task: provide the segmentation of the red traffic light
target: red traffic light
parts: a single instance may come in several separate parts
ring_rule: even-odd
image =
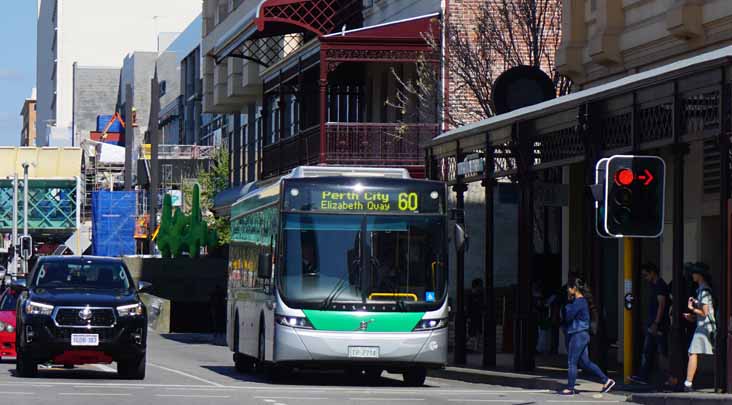
[[[628,186],[632,184],[635,180],[635,176],[632,170],[626,168],[620,170],[616,172],[615,177],[615,182],[620,186]]]

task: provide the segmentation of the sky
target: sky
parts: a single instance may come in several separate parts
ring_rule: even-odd
[[[0,48],[2,52],[0,59],[0,146],[18,146],[22,124],[20,113],[25,99],[29,97],[36,81],[36,28],[37,8],[36,1],[32,0],[3,1],[3,11],[0,15]]]

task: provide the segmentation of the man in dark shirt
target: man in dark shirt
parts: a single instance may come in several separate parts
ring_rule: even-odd
[[[630,377],[630,381],[641,384],[648,384],[651,374],[655,367],[656,361],[656,354],[665,356],[667,353],[667,342],[666,333],[668,329],[668,307],[669,291],[668,286],[660,276],[658,268],[653,263],[647,263],[641,266],[642,277],[649,284],[651,295],[648,305],[645,335],[641,358],[641,363],[639,374]]]

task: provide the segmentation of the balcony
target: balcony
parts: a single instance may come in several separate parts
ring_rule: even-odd
[[[320,126],[315,126],[303,131],[299,135],[284,139],[274,144],[264,146],[262,160],[262,177],[267,178],[283,174],[300,165],[324,163],[334,165],[372,166],[404,167],[411,169],[413,175],[419,176],[424,175],[423,169],[424,157],[420,148],[420,144],[436,136],[439,132],[438,124],[358,123],[345,123],[331,122],[326,124],[325,145],[321,145]],[[320,160],[323,153],[324,161]]]

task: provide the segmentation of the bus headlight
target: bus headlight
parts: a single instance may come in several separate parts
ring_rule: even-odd
[[[447,327],[447,321],[446,317],[441,319],[425,319],[421,320],[413,330],[414,331],[426,331],[439,329]]]
[[[301,317],[288,316],[276,315],[275,320],[278,324],[295,328],[308,329],[313,329],[312,325],[307,318]]]

